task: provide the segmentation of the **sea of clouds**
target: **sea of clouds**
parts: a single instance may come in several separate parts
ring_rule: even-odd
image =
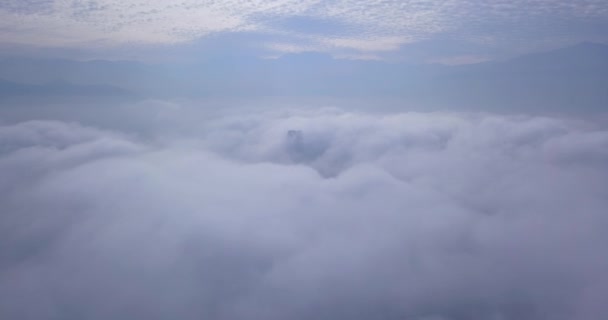
[[[138,118],[142,105],[130,110],[129,121],[116,116],[116,126],[76,120],[38,120],[7,122],[0,126],[0,319],[145,319],[274,320],[284,319],[491,320],[594,320],[608,318],[608,253],[608,128],[589,121],[558,117],[462,113],[381,113],[349,112],[338,109],[282,109],[230,112],[193,118],[175,106],[151,106]]]

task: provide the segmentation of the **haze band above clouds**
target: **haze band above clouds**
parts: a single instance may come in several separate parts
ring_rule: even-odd
[[[608,295],[608,257],[605,253],[608,198],[608,131],[587,122],[541,117],[446,113],[365,114],[330,109],[251,113],[207,119],[190,130],[157,138],[137,138],[135,134],[59,121],[31,121],[0,126],[0,319],[410,319],[414,320],[507,319],[595,320],[608,317],[608,310],[602,298]]]

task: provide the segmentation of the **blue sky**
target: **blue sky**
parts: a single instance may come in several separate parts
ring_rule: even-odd
[[[8,54],[32,54],[92,58],[162,60],[169,57],[196,58],[210,54],[237,54],[268,58],[279,57],[287,53],[323,52],[336,58],[390,60],[460,64],[508,57],[530,52],[561,47],[584,41],[608,42],[608,2],[599,0],[560,1],[556,0],[520,1],[451,0],[447,1],[330,1],[308,0],[208,1],[186,0],[179,1],[107,0],[76,1],[72,0],[4,0],[0,5],[0,44]]]

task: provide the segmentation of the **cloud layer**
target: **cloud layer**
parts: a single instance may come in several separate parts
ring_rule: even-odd
[[[183,134],[143,139],[130,134],[59,121],[32,121],[0,126],[0,319],[401,319],[424,320],[497,319],[604,319],[608,313],[602,298],[608,294],[608,258],[605,254],[608,199],[608,131],[588,123],[555,118],[436,113],[368,114],[328,109],[265,112],[208,118]]]
[[[440,1],[355,1],[345,0],[319,1],[267,0],[243,2],[239,1],[146,1],[132,0],[126,1],[104,0],[79,1],[65,0],[31,1],[11,1],[0,3],[0,41],[4,43],[50,47],[86,47],[101,48],[110,46],[139,44],[166,45],[188,42],[219,33],[248,32],[269,35],[272,39],[259,45],[272,52],[322,51],[345,55],[363,55],[397,50],[404,44],[442,37],[476,43],[512,45],[513,41],[530,40],[548,42],[562,41],[603,40],[600,30],[605,30],[608,17],[608,5],[600,0],[557,1],[553,0],[533,1],[495,1],[491,3],[474,0]]]

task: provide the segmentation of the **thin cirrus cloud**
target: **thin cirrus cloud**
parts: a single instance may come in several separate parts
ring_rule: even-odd
[[[574,32],[568,40],[581,38],[574,30],[605,26],[608,15],[608,5],[603,1],[591,0],[567,1],[499,1],[489,2],[466,0],[444,1],[295,1],[291,0],[230,1],[117,1],[113,0],[83,1],[58,0],[54,1],[4,1],[0,6],[0,27],[4,30],[0,38],[1,43],[54,47],[104,47],[122,45],[173,45],[195,41],[210,35],[237,32],[251,32],[278,36],[283,41],[277,44],[272,39],[260,45],[275,52],[314,51],[362,53],[396,51],[404,44],[430,39],[437,35],[445,35],[473,42],[482,40],[487,43],[504,40],[514,41],[520,38],[563,38],[563,35],[550,34],[557,28]],[[285,44],[283,37],[290,39]]]

